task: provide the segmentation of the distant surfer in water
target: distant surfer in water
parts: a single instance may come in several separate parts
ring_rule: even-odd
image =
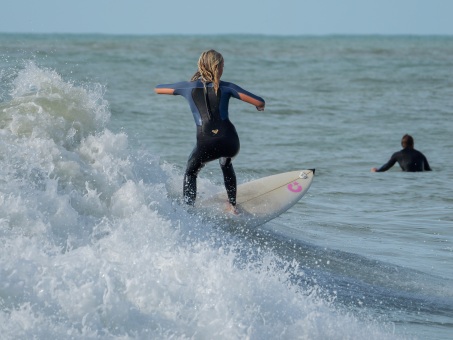
[[[163,84],[156,86],[155,93],[160,94],[181,95],[188,101],[197,127],[197,140],[196,145],[189,157],[183,183],[183,193],[185,202],[190,205],[195,204],[197,189],[197,175],[207,162],[218,159],[223,173],[225,186],[229,202],[228,211],[234,214],[238,213],[236,206],[236,198],[237,184],[235,172],[231,160],[238,154],[240,147],[240,142],[234,125],[230,122],[228,109],[229,99],[233,97],[254,105],[258,111],[263,111],[266,103],[262,98],[251,93],[234,84],[220,80],[224,67],[224,60],[222,55],[214,50],[209,50],[202,53],[198,61],[198,69],[189,82],[185,81],[172,84]]]
[[[414,148],[414,141],[411,135],[406,134],[402,137],[401,144],[403,149],[393,154],[388,162],[379,168],[372,168],[371,171],[374,172],[382,172],[386,171],[392,167],[396,162],[398,162],[402,170],[408,172],[430,171],[432,170],[425,156],[419,151]]]

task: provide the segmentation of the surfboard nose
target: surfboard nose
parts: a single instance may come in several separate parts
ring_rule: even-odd
[[[308,169],[311,170],[313,172],[313,176],[315,173],[315,169],[314,168],[312,169]]]

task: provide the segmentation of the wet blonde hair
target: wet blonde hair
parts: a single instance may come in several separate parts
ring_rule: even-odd
[[[194,81],[200,79],[205,83],[208,82],[212,82],[216,94],[219,87],[220,79],[218,71],[220,67],[224,62],[223,56],[218,52],[211,49],[212,50],[204,51],[200,56],[198,62],[198,69],[196,73],[192,76],[191,81]]]

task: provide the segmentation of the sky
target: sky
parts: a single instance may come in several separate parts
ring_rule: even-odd
[[[453,35],[453,0],[261,0],[99,0],[4,0],[0,6],[1,10],[0,32],[29,33],[91,33],[114,34],[245,34],[283,35],[375,34]]]

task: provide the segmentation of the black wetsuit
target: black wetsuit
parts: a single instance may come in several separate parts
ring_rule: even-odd
[[[232,163],[232,158],[238,154],[240,147],[239,137],[234,126],[229,119],[228,104],[231,97],[243,100],[256,105],[264,105],[264,100],[232,83],[221,81],[216,95],[212,83],[205,84],[201,80],[159,85],[156,88],[174,89],[173,95],[182,95],[188,100],[197,128],[197,143],[189,157],[185,173],[183,189],[185,203],[193,205],[196,199],[197,187],[196,181],[198,174],[207,162],[218,159],[223,173],[225,186],[229,201],[232,205],[236,205],[236,177]]]
[[[376,172],[382,172],[386,171],[392,167],[396,162],[398,162],[402,170],[408,172],[431,171],[429,164],[426,158],[422,153],[415,149],[411,148],[405,148],[393,154],[388,162],[379,168]]]
[[[216,96],[213,88],[193,89],[192,97],[197,107],[203,122],[201,126],[197,126],[197,143],[189,157],[185,174],[183,191],[186,203],[190,204],[194,204],[197,190],[196,183],[197,175],[207,162],[218,159],[223,173],[225,187],[228,195],[229,201],[232,205],[236,205],[236,187],[237,189],[236,177],[232,163],[232,158],[238,154],[240,147],[240,143],[238,135],[234,126],[229,119],[222,120],[220,114],[219,108],[220,88]]]

